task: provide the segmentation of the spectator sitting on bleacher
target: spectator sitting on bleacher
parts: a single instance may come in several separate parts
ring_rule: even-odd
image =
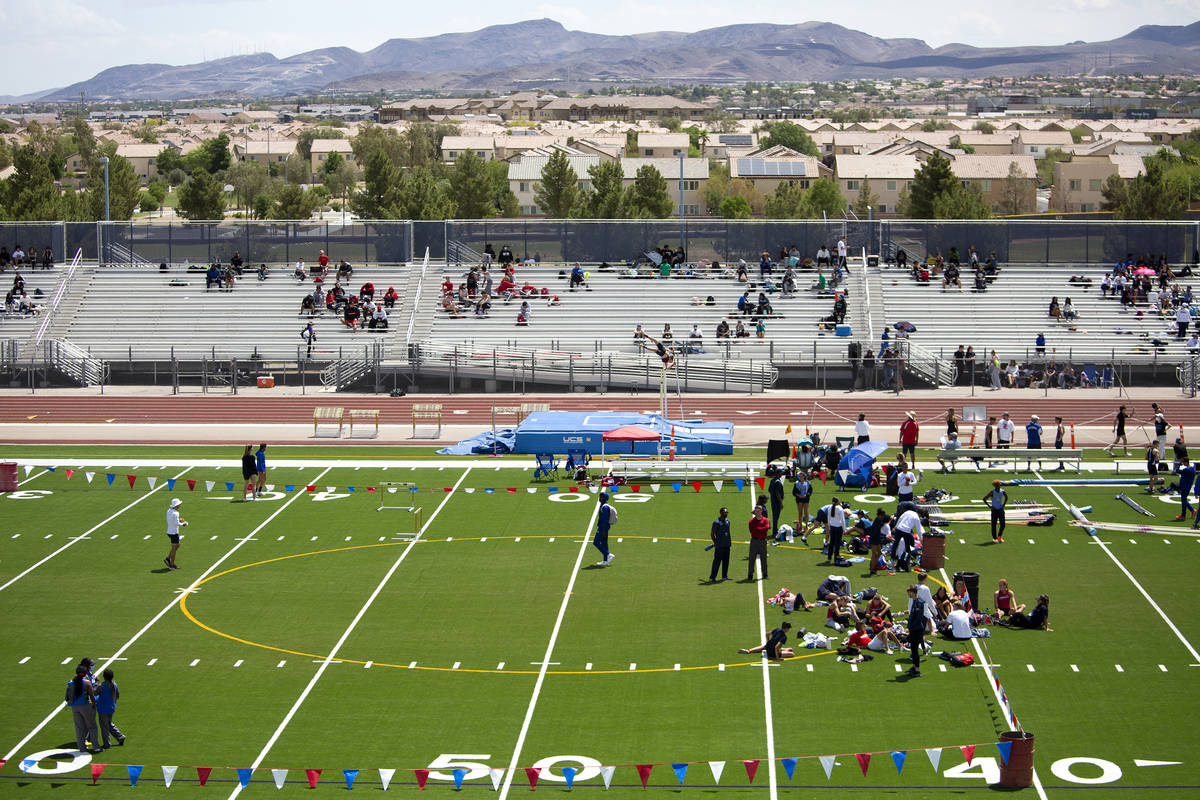
[[[12,264],[12,258],[6,246],[0,246],[0,270]]]
[[[348,300],[343,311],[343,323],[352,330],[356,328],[360,319],[361,310],[358,304],[358,298],[352,295]]]
[[[1065,299],[1062,311],[1064,318],[1068,321],[1072,321],[1076,319],[1077,315],[1072,302],[1069,297]]]
[[[569,282],[569,290],[573,292],[576,286],[586,286],[584,271],[581,265],[577,262],[571,270]]]
[[[502,296],[507,303],[515,295],[517,288],[516,284],[511,280],[507,272],[497,288],[497,293]]]
[[[512,251],[506,243],[502,247],[497,257],[497,261],[502,265],[507,266],[511,266],[514,258]]]
[[[755,310],[756,314],[761,315],[765,314],[770,315],[774,313],[770,302],[765,292],[759,291],[757,306]]]
[[[477,294],[478,286],[478,279],[476,271],[473,266],[468,272],[466,276],[465,286],[468,294],[473,296]]]
[[[269,269],[266,263],[260,263],[260,264],[257,270],[257,276],[259,281],[265,281],[269,276]]]
[[[312,295],[307,294],[303,297],[300,309],[300,314],[308,313],[311,316],[315,315],[315,308]]]
[[[1185,346],[1189,354],[1194,356],[1200,354],[1200,338],[1195,331],[1185,344]]]
[[[740,259],[739,262],[736,273],[737,282],[744,283],[748,282],[748,267],[744,259]]]
[[[359,293],[360,299],[368,299],[373,297],[375,289],[373,283],[368,281],[361,286]]]
[[[955,259],[950,262],[943,273],[942,286],[944,292],[950,284],[956,285],[961,293],[962,287],[960,276],[960,268],[957,262],[957,254],[955,253]]]
[[[822,244],[816,254],[816,264],[818,268],[822,266],[829,266],[831,261],[831,256],[827,245]]]
[[[451,295],[454,291],[454,284],[448,275],[445,276],[441,286],[443,296]]]
[[[751,313],[753,304],[749,297],[750,293],[747,289],[739,299],[737,305],[737,313],[740,315],[748,315]]]
[[[993,277],[997,275],[1000,271],[995,252],[991,251],[988,258],[984,264],[984,271],[986,275]]]
[[[1049,388],[1057,383],[1059,370],[1055,362],[1052,359],[1043,370],[1042,377],[1038,388]]]
[[[835,324],[839,325],[843,323],[847,312],[847,304],[844,295],[840,293],[836,297],[833,308],[832,320]]]
[[[208,269],[206,273],[206,291],[215,285],[219,289],[221,288],[222,282],[219,266],[214,263]]]
[[[947,258],[947,263],[955,266],[956,267],[961,267],[961,262],[959,253],[956,246],[952,246],[949,251]]]
[[[393,308],[399,296],[393,286],[389,286],[383,298],[384,304],[386,308]]]
[[[320,284],[316,284],[312,294],[313,306],[314,310],[322,310],[325,305],[325,293]]]
[[[763,251],[760,256],[759,270],[760,272],[760,281],[765,279],[767,275],[771,274],[772,270],[772,264],[769,253],[767,251]]]
[[[790,265],[785,272],[781,284],[781,294],[785,296],[791,295],[796,292],[795,275],[793,269]]]
[[[661,336],[662,341],[669,346],[673,341],[674,337],[669,323],[665,323],[663,329]],[[655,341],[652,338],[651,341]],[[648,339],[651,338],[647,336]]]
[[[24,252],[20,243],[17,243],[11,255],[11,261],[14,266],[19,267],[24,264]]]
[[[726,320],[722,319],[717,325],[715,334],[717,338],[730,338],[730,326]]]
[[[735,338],[749,338],[749,333],[745,328],[741,320],[739,320],[736,325],[735,332]]]
[[[383,306],[378,306],[373,310],[371,318],[368,324],[370,329],[388,330],[388,319],[386,311]]]
[[[531,313],[531,308],[528,301],[523,301],[519,309],[518,316],[519,320],[523,319],[527,324],[530,319]]]
[[[1011,358],[1005,370],[1005,377],[1007,385],[1011,388],[1018,388],[1019,370],[1016,360]]]
[[[697,324],[693,324],[693,328],[691,330],[689,334],[690,339],[702,339],[702,334]]]
[[[987,281],[986,276],[982,268],[978,266],[976,266],[974,274],[974,289],[978,292],[984,292],[987,288]]]
[[[490,309],[491,301],[490,293],[484,292],[480,296],[475,305],[475,315],[481,317],[485,317]]]
[[[899,248],[895,255],[895,263],[898,268],[903,269],[907,267],[907,253],[903,248]]]
[[[1060,389],[1065,389],[1074,388],[1077,383],[1077,373],[1069,362],[1064,364],[1058,375],[1058,384]]]
[[[755,324],[755,332],[758,339],[765,339],[765,317],[759,317],[754,320]]]
[[[1050,300],[1048,311],[1048,316],[1057,320],[1062,320],[1062,310],[1057,297],[1057,295]]]

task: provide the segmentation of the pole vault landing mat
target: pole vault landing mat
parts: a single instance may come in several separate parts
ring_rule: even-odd
[[[532,412],[517,428],[514,452],[526,454],[545,453],[565,453],[569,450],[583,450],[589,453],[655,455],[662,449],[670,447],[673,428],[675,452],[682,455],[727,455],[733,453],[733,422],[673,421],[658,415],[649,415],[627,412],[548,412]],[[603,441],[604,433],[627,426],[635,426],[659,434],[659,438],[642,441]]]

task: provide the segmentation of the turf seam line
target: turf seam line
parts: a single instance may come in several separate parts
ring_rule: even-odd
[[[324,659],[316,672],[302,691],[279,725],[250,766],[252,770],[259,768],[272,748],[328,667],[334,660],[336,655],[406,558],[432,524],[471,470],[468,466],[454,485],[452,491],[446,493],[443,499],[422,527],[418,536],[413,539],[394,562],[338,639]],[[240,784],[231,791],[230,800],[234,800],[244,787]],[[286,662],[281,661],[278,666],[282,666]]]
[[[91,533],[99,529],[131,508],[166,486],[165,482],[139,497],[78,537],[71,537],[67,543],[9,580],[0,586],[1,592],[23,577],[76,543]],[[175,476],[176,480],[190,469],[190,466]]]
[[[101,671],[114,659],[119,657],[132,646],[154,625],[172,609],[188,592],[184,591],[178,594],[116,651],[111,658],[98,666],[97,671]],[[4,760],[9,760],[48,724],[67,705],[61,701],[52,711],[4,756]],[[246,543],[243,541],[236,544],[192,582],[189,588],[195,588]],[[303,493],[298,493],[283,504],[255,528],[254,533],[263,528],[279,515],[295,500],[301,497]],[[333,467],[327,467],[313,480],[318,480]],[[142,496],[147,497],[158,488]],[[148,665],[152,664],[158,659],[151,659]]]
[[[588,535],[597,521],[600,504],[595,503],[566,588],[532,692],[531,696],[504,780],[499,793],[499,800],[506,800],[522,752],[523,747],[549,666],[557,639],[562,626],[568,604],[573,594],[573,588],[578,577],[586,549],[589,545]]]
[[[771,701],[770,662],[765,651],[762,654],[762,671],[765,725],[765,733],[767,749],[768,784],[770,800],[778,800],[778,785],[773,723],[773,710]],[[753,565],[758,578],[756,585],[757,603],[761,640],[766,643],[767,639],[763,585],[766,579],[766,562],[754,558]],[[755,498],[754,493],[750,492],[751,507],[754,508]],[[810,670],[813,665],[807,664]]]

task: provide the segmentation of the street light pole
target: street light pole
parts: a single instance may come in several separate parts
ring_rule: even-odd
[[[687,249],[684,242],[684,163],[685,153],[681,151],[679,157],[679,181],[678,185],[679,199],[680,242],[680,247],[686,254]]]
[[[105,208],[105,222],[110,221],[109,181],[109,157],[100,157],[104,168],[104,186]]]

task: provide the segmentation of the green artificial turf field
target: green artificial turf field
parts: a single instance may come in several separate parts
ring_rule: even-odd
[[[1090,521],[1177,527],[1178,533],[1101,530],[1096,538],[1069,524],[1065,509],[1051,527],[1009,526],[1004,545],[992,545],[986,524],[953,523],[940,582],[959,570],[980,573],[980,606],[990,609],[997,578],[1006,577],[1022,604],[1051,595],[1051,633],[993,628],[990,639],[933,645],[983,656],[975,667],[957,668],[927,658],[921,679],[906,679],[907,653],[851,666],[830,650],[798,650],[799,658],[770,666],[738,652],[785,619],[824,632],[824,609],[785,615],[763,601],[785,585],[810,597],[829,572],[847,574],[855,591],[874,585],[902,609],[910,574],[867,576],[865,562],[841,569],[824,566],[817,539],[770,548],[770,580],[745,583],[746,524],[757,485],[624,487],[616,494],[611,567],[594,566],[595,496],[567,481],[533,482],[531,458],[417,461],[408,450],[378,446],[353,452],[278,448],[269,479],[277,491],[256,502],[241,502],[240,471],[203,460],[231,455],[215,448],[22,448],[19,492],[0,496],[0,612],[5,620],[1,649],[0,796],[24,798],[170,793],[183,796],[330,796],[347,790],[413,792],[428,770],[425,791],[461,791],[489,795],[531,791],[528,769],[537,769],[537,791],[567,791],[565,768],[574,768],[574,790],[615,797],[671,793],[776,797],[934,798],[989,791],[1003,760],[996,743],[1016,718],[1036,739],[1036,773],[1046,797],[1200,797],[1200,731],[1194,723],[1200,630],[1187,587],[1200,561],[1200,536],[1173,518],[1179,507],[1133,488],[1010,486],[1011,499],[1093,506]],[[115,720],[130,739],[100,755],[75,757],[71,715],[55,709],[76,663],[86,655],[114,669],[122,694]],[[730,507],[735,542],[729,582],[708,585],[708,526],[722,505]],[[945,488],[963,504],[983,496],[997,472],[964,469],[946,476],[927,470],[918,489]],[[175,571],[165,570],[164,512],[171,497],[181,497],[187,526]],[[1158,516],[1152,521],[1112,497],[1125,490]],[[380,505],[421,506],[424,529],[414,542],[412,514]],[[837,492],[832,483],[817,488],[814,510]],[[872,510],[884,497],[867,492],[853,505]],[[1115,475],[1092,460],[1093,478]],[[162,767],[179,767],[168,789]],[[37,776],[19,767],[38,757]],[[132,790],[129,765],[143,768]],[[212,769],[203,788],[196,767]],[[91,789],[94,765],[107,764]]]

